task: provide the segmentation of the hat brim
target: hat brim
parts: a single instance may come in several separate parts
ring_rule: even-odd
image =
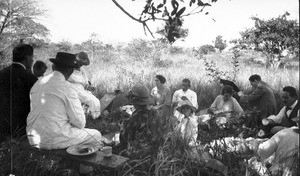
[[[57,65],[59,65],[71,68],[76,68],[79,67],[75,64],[71,65],[60,62],[54,58],[50,58],[49,61]]]
[[[150,105],[151,103],[151,102],[150,98],[146,100],[142,100],[134,101],[133,104],[138,105]]]
[[[182,112],[182,109],[185,107],[189,107],[194,113],[196,110],[197,109],[193,106],[187,105],[183,105],[179,107],[176,109],[176,110],[180,112]]]

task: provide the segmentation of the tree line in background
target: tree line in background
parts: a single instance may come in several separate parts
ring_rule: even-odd
[[[80,44],[72,44],[67,41],[63,41],[56,43],[49,42],[49,30],[42,24],[37,22],[39,17],[45,15],[45,11],[40,8],[38,1],[32,0],[2,0],[0,3],[0,51],[1,67],[8,64],[11,60],[11,49],[15,44],[25,42],[31,44],[36,48],[47,48],[51,51],[77,51],[84,50],[96,55],[97,53],[109,50],[119,50],[122,48],[129,51],[133,48],[139,51],[131,54],[134,57],[143,60],[152,49],[156,47],[161,47],[168,48],[170,52],[179,52],[185,49],[171,45],[178,39],[183,39],[188,36],[188,30],[182,27],[184,17],[202,12],[206,6],[212,6],[208,3],[205,3],[200,0],[181,1],[177,0],[164,0],[155,2],[151,0],[145,2],[140,18],[136,19],[114,0],[112,0],[125,14],[139,22],[150,32],[151,32],[147,25],[148,20],[163,20],[167,23],[163,26],[155,31],[163,37],[149,41],[140,39],[135,39],[122,47],[122,45],[114,46],[102,43],[98,35],[94,33],[85,41]],[[287,20],[289,13],[288,12],[278,17],[265,20],[253,16],[252,19],[255,23],[255,27],[240,32],[241,37],[228,42],[234,45],[234,49],[245,50],[252,50],[264,54],[267,59],[266,64],[270,67],[277,69],[284,63],[284,59],[289,53],[299,58],[299,23],[295,20]],[[223,35],[218,35],[212,44],[207,44],[191,49],[202,55],[218,51],[221,52],[227,47],[227,41],[223,39]],[[188,11],[186,10],[193,8],[195,10]],[[104,56],[111,57],[109,55]]]

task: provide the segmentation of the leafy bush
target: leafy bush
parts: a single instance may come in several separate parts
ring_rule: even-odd
[[[202,45],[198,50],[199,53],[203,55],[206,55],[207,54],[216,52],[215,48],[213,47],[215,46],[210,45],[206,44],[208,45]]]

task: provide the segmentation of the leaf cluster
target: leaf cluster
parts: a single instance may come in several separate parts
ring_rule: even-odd
[[[269,58],[269,62],[281,62],[283,57],[283,52],[288,51],[292,53],[296,53],[299,52],[299,23],[295,20],[290,20],[286,17],[290,15],[287,11],[286,13],[276,18],[273,18],[266,20],[261,19],[257,17],[252,17],[252,19],[255,23],[254,27],[241,32],[241,38],[231,42],[235,43],[237,48],[244,49],[252,49],[256,51],[264,53]]]
[[[112,0],[115,4],[118,7],[126,14],[131,18],[136,21],[143,24],[144,30],[149,32],[153,37],[153,35],[147,24],[148,21],[162,20],[165,21],[165,28],[164,26],[165,33],[165,37],[170,43],[174,43],[178,39],[183,37],[185,33],[182,32],[181,28],[183,24],[183,17],[191,15],[202,12],[204,8],[211,5],[210,3],[204,2],[201,0],[148,0],[146,1],[142,11],[138,18],[136,18],[126,11],[120,4],[115,1],[117,0]],[[212,4],[218,0],[211,0]],[[205,13],[206,15],[209,13]]]

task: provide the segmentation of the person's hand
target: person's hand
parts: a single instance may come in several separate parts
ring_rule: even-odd
[[[95,91],[95,87],[94,87],[91,85],[87,84],[84,88],[87,90],[92,92]]]
[[[239,97],[246,95],[241,91],[240,90],[237,94],[239,95],[237,96],[241,96]]]
[[[267,118],[263,118],[265,119],[262,119],[262,124],[264,125],[268,125],[269,124],[269,120]]]
[[[253,139],[253,140],[249,142],[249,149],[255,152],[256,153],[260,144],[260,141],[256,139]]]
[[[241,95],[240,98],[240,102],[247,102],[247,96],[245,95]]]

